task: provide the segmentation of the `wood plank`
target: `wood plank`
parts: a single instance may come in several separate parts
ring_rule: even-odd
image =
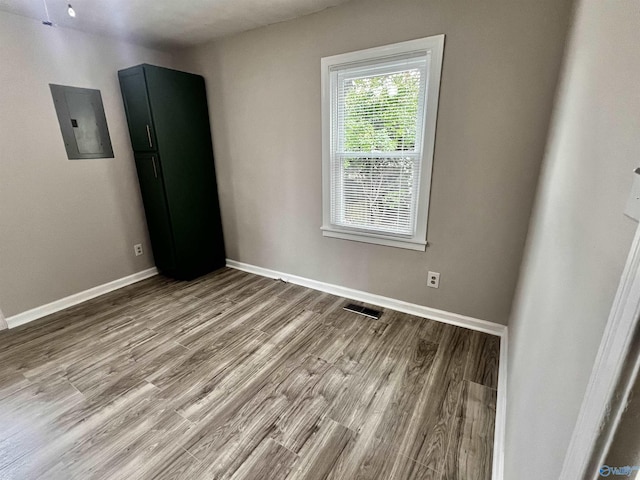
[[[490,480],[492,471],[493,443],[497,393],[493,389],[471,382],[465,381],[457,413],[455,425],[450,434],[450,439],[446,457],[446,468],[443,480]]]
[[[70,478],[87,478],[95,476],[95,471],[104,465],[108,465],[115,456],[128,445],[133,443],[151,429],[162,416],[173,413],[161,404],[155,396],[141,396],[131,402],[116,415],[101,423],[92,430],[89,439],[83,436],[79,436],[74,443],[66,447],[55,459],[59,461],[53,471],[62,465],[64,470]],[[43,476],[50,476],[50,471]]]
[[[345,451],[349,451],[356,437],[356,433],[327,417],[319,425],[316,432],[305,445],[300,454],[300,459],[288,477],[289,480],[326,480]]]
[[[379,432],[384,431],[402,415],[397,412],[398,405],[398,392],[406,380],[410,362],[407,355],[398,358],[398,354],[412,349],[411,345],[415,346],[417,324],[412,321],[391,323],[388,332],[398,331],[396,340],[384,345],[383,355],[371,361],[378,366],[368,368],[363,378],[371,377],[374,371],[381,373],[383,381],[375,384],[375,394],[369,399],[363,394],[361,405],[367,404],[362,417],[356,422],[351,422],[351,429],[357,429],[358,434],[351,447],[343,452],[341,461],[337,462],[327,478],[335,480],[343,478],[368,479],[384,478],[394,469],[395,461],[399,461],[401,443],[393,441],[393,437],[389,437],[385,434],[379,436]]]
[[[445,330],[427,381],[413,410],[406,434],[402,441],[400,453],[425,466],[438,472],[442,471],[450,431],[453,426],[457,407],[460,396],[469,347],[470,331],[456,327],[452,327]]]
[[[343,304],[345,300],[343,298],[324,292],[318,292],[319,294],[316,298],[309,301],[305,306],[306,309],[322,314]]]
[[[1,370],[0,373],[0,400],[9,396],[30,385],[31,383],[23,374],[8,368]]]
[[[277,419],[290,403],[284,394],[274,392],[272,386],[268,385],[263,388],[253,395],[239,398],[233,405],[227,403],[227,408],[219,414],[208,417],[199,423],[194,432],[186,441],[185,447],[190,453],[203,462],[203,468],[199,475],[205,478],[226,478],[233,474],[253,453],[260,444],[270,436]]]
[[[353,377],[353,384],[348,390],[341,392],[328,413],[330,418],[356,431],[360,430],[366,422],[370,424],[368,416],[373,409],[385,407],[377,405],[382,399],[386,400],[389,393],[403,376],[409,357],[406,352],[412,350],[410,345],[414,338],[418,326],[412,322],[394,322],[386,329],[383,337],[385,341],[374,352],[362,373]],[[405,352],[400,358],[396,355],[400,352]]]
[[[291,335],[283,336],[284,347],[278,348],[269,342],[263,345],[248,356],[226,377],[220,387],[209,394],[194,408],[184,412],[192,421],[200,421],[212,416],[220,420],[235,414],[242,405],[266,387],[279,384],[306,358],[308,351],[313,344],[314,333],[321,325],[314,323],[307,323],[302,331]],[[305,312],[299,316],[304,322],[311,312]],[[207,443],[198,441],[192,442],[188,448],[193,453],[192,447],[193,443]],[[291,332],[298,332],[295,328]]]
[[[497,338],[386,309],[377,322],[341,309],[349,301],[332,295],[230,269],[223,269],[189,283],[154,277],[52,315],[46,320],[0,334],[0,478],[64,478],[133,479],[141,478],[289,479],[325,479],[445,480],[485,479],[490,476],[499,346]]]
[[[256,449],[238,469],[231,478],[231,480],[284,480],[291,470],[298,457],[292,452],[271,439],[267,439],[260,444]]]
[[[9,464],[1,467],[2,475],[6,478],[36,478],[46,475],[47,471],[56,466],[61,456],[66,452],[70,452],[79,445],[90,443],[94,435],[111,420],[119,418],[143,399],[153,393],[156,388],[148,384],[142,384],[132,385],[125,383],[106,390],[96,397],[74,404],[63,413],[56,416],[51,423],[37,426],[35,432],[35,436],[30,437],[32,443],[20,442],[20,450],[21,456]],[[77,461],[87,460],[87,456],[80,456]],[[115,395],[115,391],[121,391],[120,395]]]
[[[175,443],[175,439],[185,434],[193,425],[173,411],[165,411],[157,422],[139,437],[127,444],[107,462],[102,464],[92,472],[92,478],[107,480],[124,480],[134,478],[142,478],[148,475],[144,473],[151,469],[157,464],[161,464],[164,459],[172,456],[176,450],[183,452],[182,448]]]
[[[144,476],[138,478],[167,480],[184,479],[193,479],[202,478],[199,473],[203,466],[201,462],[182,447],[176,446],[171,453],[145,471]]]
[[[309,382],[310,388],[296,398],[277,420],[272,437],[291,451],[298,453],[320,427],[327,412],[339,394],[348,388],[349,375],[334,366],[328,366],[314,385]]]
[[[471,336],[470,351],[467,365],[464,377],[466,380],[486,386],[490,388],[497,389],[498,383],[498,368],[500,349],[500,337],[490,335],[480,332],[472,332]]]
[[[359,321],[364,325],[356,331],[342,351],[342,353],[335,363],[341,368],[346,371],[363,373],[367,368],[370,363],[375,357],[381,346],[386,340],[385,333],[390,324],[368,319],[363,316]]]

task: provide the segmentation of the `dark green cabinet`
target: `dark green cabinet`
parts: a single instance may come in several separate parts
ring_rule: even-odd
[[[128,70],[126,74],[120,74],[120,80],[121,90],[124,98],[131,141],[134,151],[139,152],[153,151],[155,136],[153,130],[153,125],[146,87],[145,74],[143,69],[137,69],[135,70]]]
[[[225,257],[206,95],[204,79],[200,76],[145,64],[120,71],[119,77],[152,246],[157,266],[161,272],[178,279],[191,279],[225,265]]]
[[[162,269],[166,271],[174,271],[176,266],[175,247],[164,185],[158,155],[153,154],[135,154],[135,160],[146,216],[149,233],[153,243],[152,247],[156,258],[162,265]]]

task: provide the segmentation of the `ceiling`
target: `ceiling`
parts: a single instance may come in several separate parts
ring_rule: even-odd
[[[342,3],[348,0],[46,0],[51,21],[56,25],[94,33],[118,37],[148,46],[164,48],[192,46],[223,36],[303,16]],[[44,0],[0,0],[0,10],[39,20],[46,19]],[[75,19],[68,16],[66,4],[70,1],[78,15]]]

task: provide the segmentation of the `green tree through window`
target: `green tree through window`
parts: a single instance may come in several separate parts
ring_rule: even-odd
[[[410,70],[347,80],[343,86],[344,103],[343,120],[343,181],[344,223],[351,226],[375,226],[378,230],[404,234],[413,234],[412,217],[414,181],[417,177],[415,156],[417,136],[420,82],[420,69]],[[351,154],[361,152],[363,156]]]
[[[410,70],[389,75],[368,77],[349,81],[352,85],[346,86],[345,109],[345,151],[350,152],[390,152],[415,150],[420,80],[419,70]]]

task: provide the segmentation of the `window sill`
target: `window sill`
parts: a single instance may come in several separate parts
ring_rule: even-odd
[[[341,230],[331,227],[325,227],[321,227],[323,236],[328,237],[380,245],[406,249],[417,251],[426,251],[427,241],[419,241],[412,239],[403,239],[396,237],[387,236],[361,232],[356,232]]]

